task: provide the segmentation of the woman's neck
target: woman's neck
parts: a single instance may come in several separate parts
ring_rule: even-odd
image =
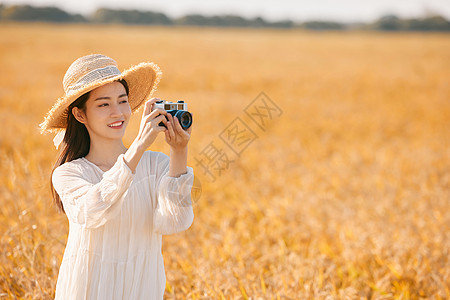
[[[109,170],[116,162],[119,155],[124,154],[127,150],[122,141],[123,140],[104,140],[100,141],[91,139],[90,149],[88,154],[84,157],[91,162],[95,164],[101,169],[105,171]]]

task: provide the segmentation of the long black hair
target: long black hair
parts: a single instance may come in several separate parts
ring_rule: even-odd
[[[89,92],[82,95],[69,105],[67,116],[67,125],[63,141],[61,150],[53,167],[50,177],[50,182],[53,201],[60,211],[64,212],[63,204],[60,197],[54,188],[52,180],[53,173],[55,169],[65,163],[85,156],[89,153],[90,147],[90,137],[85,125],[76,120],[72,112],[73,108],[76,107],[86,113],[86,103],[89,98],[90,92]],[[127,82],[123,79],[118,80],[124,87],[128,96],[129,90]]]

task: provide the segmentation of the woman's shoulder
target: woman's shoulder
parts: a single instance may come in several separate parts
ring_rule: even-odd
[[[86,163],[84,162],[84,158],[79,158],[65,163],[55,168],[54,173],[61,174],[69,173],[73,174],[78,173],[83,173],[84,169],[86,169]]]
[[[81,178],[85,179],[87,175],[86,168],[83,164],[83,162],[81,158],[75,160],[67,162],[59,166],[53,171],[52,176],[52,181],[55,186],[67,185],[77,179]]]

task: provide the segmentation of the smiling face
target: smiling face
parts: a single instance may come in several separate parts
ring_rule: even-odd
[[[128,102],[128,97],[124,86],[119,82],[113,82],[92,90],[86,103],[86,108],[84,111],[75,107],[72,112],[77,120],[85,125],[92,141],[97,139],[110,140],[122,139],[129,121],[131,114],[131,109]]]

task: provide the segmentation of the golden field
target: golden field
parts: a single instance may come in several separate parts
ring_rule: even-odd
[[[163,238],[163,250],[167,279],[165,299],[450,299],[450,34],[346,32],[338,33],[286,30],[255,30],[61,25],[26,25],[0,24],[0,117],[2,124],[0,138],[0,299],[52,299],[68,231],[68,220],[51,205],[49,175],[57,153],[50,135],[39,135],[38,125],[55,100],[63,94],[62,79],[69,65],[78,57],[92,53],[103,53],[117,60],[121,70],[147,59],[159,64],[164,74],[155,97],[187,101],[195,119],[189,151],[189,165],[193,167],[203,190],[194,205],[195,221],[188,231]],[[263,130],[248,122],[258,137],[212,182],[194,160],[211,141],[220,141],[219,135],[237,117],[245,117],[244,109],[263,91],[284,112]],[[128,129],[125,140],[128,144],[137,133],[140,111]],[[161,135],[150,149],[169,153]]]

